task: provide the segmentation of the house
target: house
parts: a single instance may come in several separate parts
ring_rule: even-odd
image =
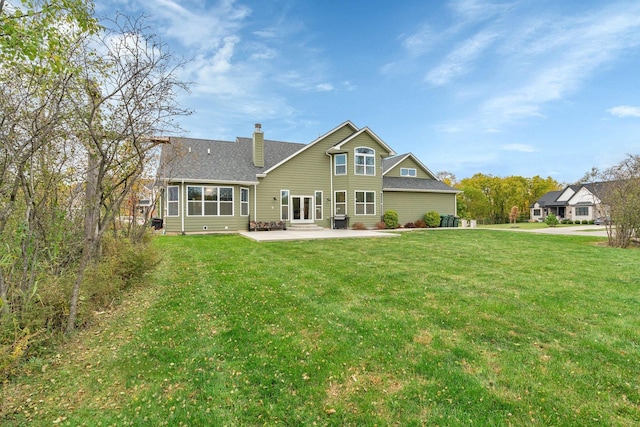
[[[590,221],[603,216],[605,210],[596,194],[600,191],[602,186],[606,184],[605,182],[569,185],[560,191],[553,191],[549,192],[544,195],[530,207],[531,220],[544,221],[547,215],[552,213],[560,219],[568,219],[572,221],[585,220]]]
[[[232,141],[208,140],[172,137],[163,145],[158,177],[162,184],[161,211],[166,231],[184,233],[211,231],[232,231],[247,230],[251,221],[284,223],[287,227],[303,224],[329,228],[360,223],[374,228],[388,209],[396,210],[401,224],[418,220],[428,211],[434,210],[444,214],[456,214],[456,195],[459,191],[443,183],[419,160],[411,153],[398,155],[368,127],[358,128],[349,120],[307,144],[266,140],[261,125],[257,123],[251,138],[239,137]]]

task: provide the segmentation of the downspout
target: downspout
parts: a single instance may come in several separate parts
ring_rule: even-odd
[[[184,186],[184,180],[183,178],[181,185],[181,190],[183,197],[182,209],[181,216],[181,234],[185,236],[185,215],[186,209],[185,211],[186,203],[186,190]]]
[[[334,199],[333,184],[333,156],[330,154],[326,152],[325,154],[330,158],[329,164],[330,174],[330,196],[329,194],[330,202],[330,228],[334,228],[333,222],[334,214],[334,202],[333,197]]]
[[[257,184],[254,184],[254,221],[257,221]]]

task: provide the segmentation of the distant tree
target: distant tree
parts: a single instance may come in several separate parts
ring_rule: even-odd
[[[514,225],[517,221],[519,213],[519,209],[517,206],[513,206],[509,215],[510,222]]]
[[[458,195],[458,204],[466,210],[465,216],[497,223],[506,223],[509,219],[510,211],[512,206],[517,206],[520,212],[527,212],[530,206],[543,195],[549,191],[558,190],[559,184],[550,177],[545,179],[538,176],[531,178],[525,178],[520,176],[498,177],[479,173],[462,180],[455,186],[464,192]]]
[[[451,172],[447,171],[441,171],[436,173],[436,177],[443,182],[448,185],[453,187],[457,184],[457,180],[456,175]]]

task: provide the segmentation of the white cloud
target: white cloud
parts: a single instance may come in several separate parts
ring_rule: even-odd
[[[525,152],[529,153],[539,151],[530,145],[524,144],[507,144],[502,146],[502,149],[506,151],[510,151]]]
[[[334,91],[334,86],[329,83],[322,83],[315,86],[315,91],[320,92]]]
[[[467,73],[472,69],[472,62],[480,56],[491,44],[497,35],[491,31],[481,32],[472,37],[461,44],[445,58],[445,61],[427,74],[426,79],[429,83],[439,86],[447,84],[454,78]]]
[[[640,107],[626,106],[619,106],[606,110],[611,114],[617,117],[640,117]]]

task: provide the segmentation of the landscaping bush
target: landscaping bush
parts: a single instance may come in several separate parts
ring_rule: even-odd
[[[419,219],[414,222],[416,228],[427,228],[427,225],[425,221],[421,219]]]
[[[413,222],[409,222],[404,225],[404,228],[416,228],[416,226]]]
[[[589,224],[589,221],[587,220],[582,220],[581,224],[585,225]]]
[[[357,230],[365,230],[368,228],[361,222],[357,222],[353,224],[352,229]]]
[[[427,227],[434,228],[439,226],[440,224],[440,219],[441,221],[440,214],[436,211],[430,211],[425,214],[423,218],[425,223]]]
[[[398,228],[399,223],[398,222],[398,215],[396,211],[394,210],[389,210],[385,212],[383,216],[383,220],[385,224],[387,229],[393,229]]]
[[[554,227],[557,226],[559,222],[557,216],[551,213],[550,214],[549,213],[545,219],[545,223],[550,227]]]

